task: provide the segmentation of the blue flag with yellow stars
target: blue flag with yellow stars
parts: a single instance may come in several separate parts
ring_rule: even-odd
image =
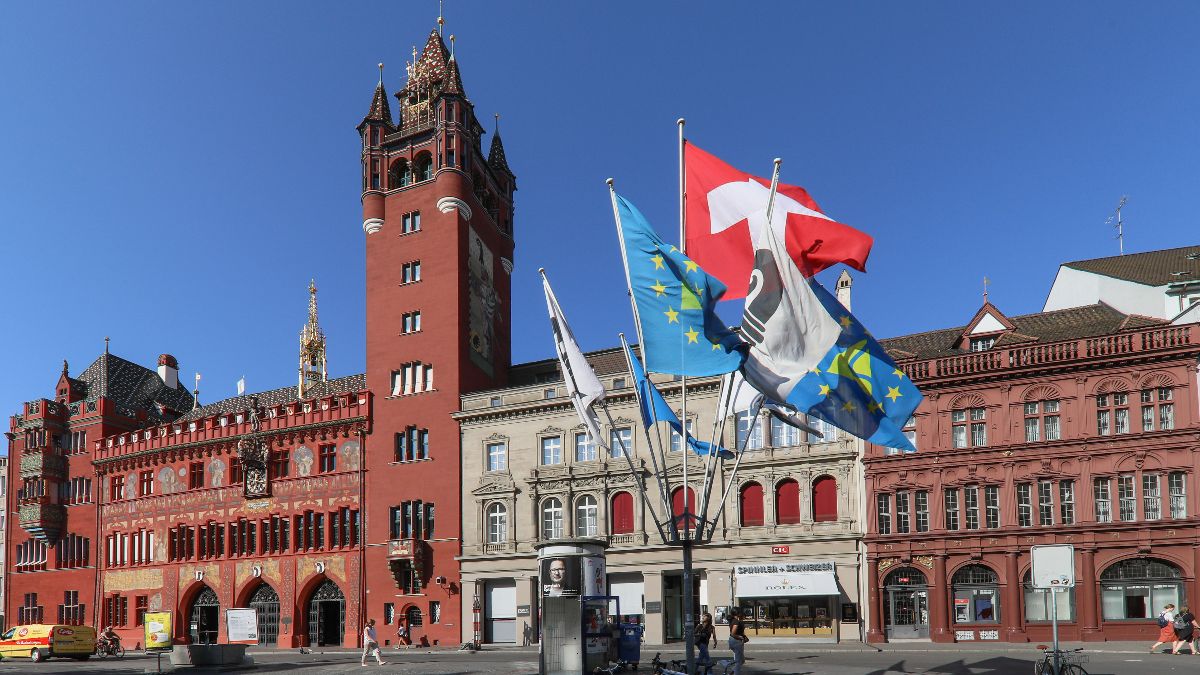
[[[853,316],[850,312],[814,279],[809,279],[810,285],[820,302],[842,328],[835,344],[817,366],[798,381],[788,398],[789,403],[854,435],[875,444],[912,452],[916,450],[901,431],[922,399],[922,395],[914,384],[894,362],[883,348]]]
[[[738,369],[744,358],[740,338],[724,325],[714,311],[716,303],[727,288],[682,254],[677,247],[665,244],[635,206],[619,195],[616,199],[630,289],[636,307],[647,371],[690,376],[707,376],[723,374]]]
[[[638,393],[639,405],[644,427],[648,429],[657,422],[667,422],[677,435],[682,435],[682,424],[676,413],[672,410],[643,369],[641,363],[633,354],[629,346],[621,337],[631,368],[635,387]],[[687,438],[689,448],[698,455],[705,456],[713,452],[713,445],[697,439],[689,434]],[[717,445],[716,450],[721,458],[730,459],[735,456],[732,452]]]

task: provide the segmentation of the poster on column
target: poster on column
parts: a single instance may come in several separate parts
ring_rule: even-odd
[[[601,557],[585,557],[583,560],[583,570],[584,592],[584,596],[599,596],[607,594],[606,578],[605,559]]]

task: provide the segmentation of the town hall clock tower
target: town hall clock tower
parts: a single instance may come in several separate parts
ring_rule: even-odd
[[[471,604],[474,589],[462,589],[456,557],[461,554],[460,452],[483,452],[482,448],[461,448],[458,424],[450,415],[459,410],[461,393],[505,386],[511,357],[511,275],[513,267],[513,194],[516,188],[497,130],[485,155],[481,147],[485,132],[464,89],[458,64],[438,28],[431,32],[419,56],[414,49],[404,85],[395,95],[399,114],[393,118],[380,65],[380,79],[367,115],[361,123],[363,232],[366,239],[366,377],[376,405],[365,452],[367,520],[365,538],[366,617],[409,626],[413,640],[456,644],[471,634],[459,624],[463,603]]]

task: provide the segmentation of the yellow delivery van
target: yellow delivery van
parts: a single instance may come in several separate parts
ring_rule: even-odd
[[[0,657],[5,659],[16,658],[29,658],[36,662],[51,657],[62,657],[82,660],[88,658],[95,650],[96,634],[95,629],[89,626],[32,624],[17,626],[6,631],[0,637]]]

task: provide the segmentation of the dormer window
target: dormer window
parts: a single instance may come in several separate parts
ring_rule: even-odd
[[[970,339],[970,352],[980,352],[990,350],[995,344],[996,340],[996,336],[989,336],[991,337],[975,338]]]

